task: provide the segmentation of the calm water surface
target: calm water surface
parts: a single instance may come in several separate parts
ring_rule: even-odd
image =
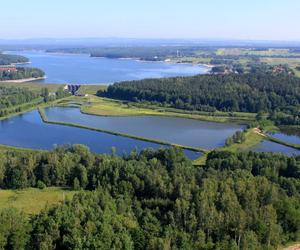
[[[43,52],[29,51],[19,51],[17,52],[6,52],[10,54],[16,54],[25,56],[30,59],[31,64],[24,64],[24,66],[40,68],[46,72],[47,79],[42,82],[53,83],[72,83],[89,84],[98,83],[107,84],[119,81],[130,80],[137,80],[147,78],[156,78],[176,76],[189,76],[199,74],[203,74],[207,72],[208,68],[199,65],[185,64],[169,64],[161,62],[144,62],[128,59],[93,58],[88,55],[80,54],[75,55],[65,54],[56,54]]]
[[[93,152],[100,153],[111,153],[112,146],[116,148],[118,154],[128,153],[135,148],[139,151],[145,148],[159,148],[164,146],[158,144],[141,141],[128,138],[101,133],[84,129],[77,128],[43,123],[38,112],[36,110],[6,120],[0,121],[0,144],[19,147],[23,147],[37,149],[52,149],[55,145],[72,144],[86,144]],[[186,150],[185,153],[190,159],[194,159],[200,156],[202,154]]]
[[[267,152],[282,153],[290,156],[295,155],[300,155],[300,150],[299,150],[289,147],[276,143],[269,141],[264,141],[254,147],[253,150],[253,151],[260,152]]]
[[[300,139],[299,132],[297,133],[293,133],[297,131],[287,130],[280,130],[280,132],[274,132],[270,133],[270,137],[271,136],[282,141],[285,141],[289,143],[296,144],[300,144]]]
[[[160,140],[183,145],[211,149],[223,146],[227,137],[233,135],[237,130],[241,130],[245,127],[242,125],[207,122],[196,120],[171,117],[155,116],[112,117],[89,115],[81,113],[79,108],[54,107],[45,109],[45,112],[49,120],[75,123],[91,127],[104,129],[137,136]]]

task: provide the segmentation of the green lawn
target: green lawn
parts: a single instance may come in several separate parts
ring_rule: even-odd
[[[98,90],[106,90],[108,86],[104,85],[81,85],[80,89],[78,90],[78,94],[85,94],[94,95],[96,94]]]
[[[219,150],[223,150],[235,152],[247,151],[254,147],[256,145],[260,143],[264,138],[264,137],[256,133],[255,133],[253,129],[250,129],[246,132],[245,137],[246,135],[246,139],[243,143],[239,144],[233,144],[227,147],[226,146],[219,149]]]
[[[295,75],[298,77],[300,77],[300,71],[295,69],[294,68]]]
[[[7,87],[11,86],[21,88],[26,88],[32,91],[41,93],[40,92],[42,88],[48,88],[49,90],[49,92],[56,92],[61,86],[65,86],[65,84],[55,84],[37,83],[33,82],[17,83],[8,83],[0,82],[0,86],[4,86]]]
[[[200,111],[192,112],[171,108],[160,107],[151,105],[144,105],[133,103],[120,101],[111,99],[103,98],[91,95],[92,96],[77,98],[73,98],[74,102],[78,103],[80,100],[84,103],[81,108],[82,112],[95,115],[110,116],[128,116],[151,115],[157,115],[177,117],[210,121],[219,122],[224,122],[237,121],[241,122],[246,123],[255,119],[256,114],[248,113],[241,113],[213,112],[215,113],[207,112],[202,112]]]
[[[254,132],[254,129],[250,129],[246,132],[245,137],[246,135],[246,139],[243,143],[239,144],[236,144],[236,143],[229,146],[225,146],[220,148],[216,148],[215,150],[229,151],[234,152],[239,152],[248,151],[256,145],[260,143],[264,138],[264,137]],[[204,155],[193,161],[194,166],[195,165],[199,165],[200,166],[205,164],[207,156],[207,154],[204,154]]]
[[[7,208],[11,208],[11,207],[19,209],[23,211],[27,214],[36,214],[40,212],[45,206],[49,206],[60,203],[65,199],[71,199],[76,192],[66,189],[52,187],[50,188],[46,188],[43,190],[32,188],[21,190],[0,190],[0,209]]]

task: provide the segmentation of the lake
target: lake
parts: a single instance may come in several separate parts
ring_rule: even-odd
[[[199,74],[204,74],[208,71],[207,67],[201,65],[183,64],[173,64],[161,62],[147,62],[130,59],[114,59],[90,57],[88,54],[61,54],[49,53],[38,51],[15,51],[6,53],[11,54],[15,54],[27,57],[31,63],[22,65],[28,67],[36,67],[45,71],[47,79],[40,82],[57,83],[101,84],[107,84],[120,81],[131,80],[138,80],[146,78],[157,78],[177,76],[189,76]]]
[[[53,107],[44,109],[49,121],[58,121],[83,125],[90,127],[103,129],[136,136],[159,140],[182,145],[195,147],[199,147],[207,149],[212,149],[218,147],[224,146],[225,140],[239,130],[243,130],[245,126],[236,124],[207,122],[193,119],[188,119],[172,117],[158,116],[137,116],[123,117],[90,115],[81,113],[79,108],[69,107]]]
[[[151,143],[132,139],[89,130],[71,127],[43,123],[37,110],[35,110],[4,120],[0,121],[0,144],[18,147],[22,147],[36,149],[46,149],[44,150],[53,149],[54,145],[75,144],[83,144],[88,146],[94,153],[111,153],[112,147],[115,147],[118,155],[127,154],[134,149],[141,150],[145,148],[155,148],[166,147],[159,144]],[[191,159],[195,159],[201,156],[201,153],[185,150],[186,155]]]

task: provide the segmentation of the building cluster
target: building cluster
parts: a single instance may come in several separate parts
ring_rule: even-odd
[[[0,71],[4,71],[13,72],[17,71],[17,70],[16,66],[12,65],[1,65],[0,67]]]

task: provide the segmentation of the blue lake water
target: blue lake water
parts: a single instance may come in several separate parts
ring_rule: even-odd
[[[289,143],[296,144],[300,144],[300,142],[299,131],[298,134],[294,133],[292,132],[294,131],[282,130],[279,132],[274,132],[270,133],[270,137],[271,136],[282,141],[285,141]]]
[[[83,144],[88,146],[94,153],[111,153],[111,148],[115,146],[117,154],[121,155],[124,153],[128,154],[130,152],[134,149],[141,150],[145,148],[160,148],[165,146],[157,144],[132,139],[89,130],[65,126],[49,124],[43,123],[37,110],[13,117],[9,119],[0,121],[0,144],[19,147],[23,147],[35,149],[53,149],[54,145],[75,144]],[[185,150],[186,155],[191,159],[195,159],[201,155],[201,153]]]
[[[81,113],[79,108],[52,107],[44,110],[49,120],[54,121],[58,121],[81,124],[86,126],[108,130],[147,138],[154,139],[187,146],[198,147],[209,149],[224,146],[226,139],[237,131],[242,130],[245,126],[236,124],[207,122],[193,119],[188,119],[172,117],[156,116],[137,116],[123,117],[101,116],[89,115]]]
[[[282,153],[286,155],[292,156],[293,155],[300,155],[300,150],[289,147],[276,143],[269,141],[264,141],[259,144],[255,146],[252,150],[258,152],[269,152],[278,153]]]
[[[30,59],[31,64],[24,64],[24,66],[40,68],[45,71],[47,79],[41,82],[54,83],[63,83],[96,84],[107,84],[120,81],[131,80],[137,80],[147,78],[156,78],[178,76],[189,76],[199,74],[203,74],[207,72],[208,68],[200,65],[184,64],[173,64],[161,62],[147,62],[130,59],[119,59],[97,58],[84,54],[58,54],[34,51],[15,51],[6,53],[22,55]]]

